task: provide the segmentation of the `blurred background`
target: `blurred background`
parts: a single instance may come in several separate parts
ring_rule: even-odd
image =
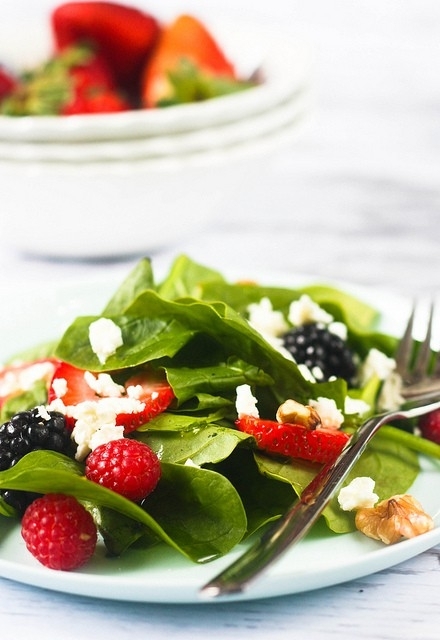
[[[310,84],[312,88],[310,110],[292,140],[264,158],[257,168],[244,175],[212,221],[169,245],[165,233],[164,246],[151,252],[158,264],[165,264],[181,251],[219,268],[235,266],[252,274],[261,269],[347,280],[411,293],[440,290],[440,236],[437,220],[440,203],[440,82],[438,74],[440,58],[440,4],[434,0],[366,0],[302,1],[218,0],[154,1],[136,0],[135,4],[167,20],[185,11],[208,21],[220,19],[259,26],[306,45],[311,54]],[[138,256],[117,256],[117,262],[44,260],[17,252],[0,231],[1,282],[16,278],[73,279],[92,272],[123,274]],[[31,21],[33,12],[57,3],[41,0],[2,0],[2,11],[22,14],[23,21]],[[2,202],[0,217],[8,216],[8,202]]]

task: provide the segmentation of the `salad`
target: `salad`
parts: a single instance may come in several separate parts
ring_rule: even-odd
[[[99,316],[78,316],[57,339],[14,356],[0,371],[0,517],[21,520],[22,532],[31,553],[50,568],[72,569],[89,559],[99,536],[110,556],[129,553],[131,549],[168,545],[196,564],[223,557],[239,543],[281,516],[327,461],[332,461],[365,417],[399,400],[399,385],[392,365],[396,339],[377,330],[379,315],[370,305],[334,287],[316,284],[295,288],[268,286],[252,281],[228,282],[222,274],[183,255],[176,258],[165,278],[157,282],[150,259],[142,259],[116,290]],[[413,424],[383,427],[347,479],[344,501],[337,495],[322,516],[329,531],[340,534],[355,531],[358,514],[394,497],[403,497],[402,508],[414,508],[414,499],[406,494],[420,471],[419,452],[440,458],[440,445],[419,435]],[[78,504],[83,510],[76,520],[78,546],[91,542],[83,554],[62,548],[63,561],[52,565],[35,542],[37,528],[47,539],[53,533],[41,526],[42,518],[50,526]],[[423,528],[402,531],[388,543],[432,528],[432,521],[416,503],[418,523],[423,515]],[[357,503],[348,490],[357,485]],[[64,563],[67,552],[75,561]]]

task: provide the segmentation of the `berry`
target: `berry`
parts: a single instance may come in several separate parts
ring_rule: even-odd
[[[421,434],[425,438],[434,442],[440,445],[440,409],[432,412],[421,417],[418,424]]]
[[[122,403],[115,419],[115,424],[124,427],[124,433],[128,434],[153,418],[158,414],[166,410],[174,398],[174,394],[166,379],[151,371],[145,370],[132,375],[121,387],[121,398],[129,399],[130,388],[136,391],[135,397],[139,402],[139,410],[133,410]],[[76,405],[86,401],[100,402],[106,398],[105,394],[100,395],[90,386],[85,377],[85,371],[65,362],[60,361],[55,369],[48,393],[49,404],[57,399],[57,384],[61,381],[66,385],[66,389],[61,398],[66,410],[68,426],[73,429],[75,425],[75,421],[71,416]]]
[[[229,60],[205,24],[191,15],[182,14],[170,23],[164,26],[152,55],[147,61],[142,80],[142,101],[144,106],[148,108],[172,104],[205,100],[219,94],[238,90],[242,85],[238,79],[234,66]]]
[[[311,429],[299,424],[285,423],[279,423],[275,421],[262,419],[251,416],[242,416],[235,422],[239,430],[254,436],[258,448],[272,454],[293,458],[299,458],[313,462],[326,464],[331,463],[336,459],[349,439],[349,434],[335,429],[327,429],[323,428]]]
[[[21,532],[27,548],[30,552],[40,563],[49,568],[67,571],[75,569],[85,564],[94,553],[97,541],[97,528],[91,515],[74,497],[61,494],[47,494],[34,501],[26,510],[22,519]]]
[[[19,460],[32,451],[45,449],[71,456],[74,452],[69,431],[66,427],[64,415],[54,411],[45,413],[38,408],[28,411],[18,412],[0,427],[0,471],[8,469],[15,465]],[[1,490],[0,495],[8,504],[23,513],[26,508],[39,494],[15,490]]]
[[[345,341],[322,324],[318,323],[308,323],[292,329],[283,336],[284,347],[290,352],[297,364],[305,364],[312,372],[318,368],[322,373],[322,378],[315,376],[320,381],[326,381],[333,376],[345,379],[349,384],[353,384],[357,369],[354,354]]]
[[[154,490],[161,476],[160,462],[156,454],[144,443],[129,438],[121,438],[99,446],[87,456],[85,473],[88,479],[116,492],[138,503]]]

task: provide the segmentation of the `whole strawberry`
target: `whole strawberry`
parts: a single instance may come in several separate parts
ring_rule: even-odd
[[[418,425],[422,436],[427,439],[432,441],[440,445],[440,409],[420,417]]]
[[[85,473],[88,479],[116,492],[131,500],[138,502],[142,500],[154,490],[161,476],[161,469],[160,462],[156,454],[144,443],[128,438],[121,438],[99,446],[87,456]]]
[[[48,494],[36,500],[26,509],[21,525],[21,532],[27,548],[34,557],[42,564],[48,568],[67,571],[76,569],[85,564],[91,557],[95,550],[97,539],[97,530],[92,516],[74,497],[61,494]]]

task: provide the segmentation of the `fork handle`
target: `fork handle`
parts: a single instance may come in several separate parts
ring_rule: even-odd
[[[215,597],[223,595],[241,593],[262,573],[289,548],[303,538],[317,520],[330,501],[334,493],[349,473],[372,438],[382,425],[392,420],[412,418],[440,408],[440,400],[424,406],[384,413],[370,418],[362,424],[348,442],[335,462],[324,467],[303,491],[300,497],[277,522],[262,535],[260,539],[234,562],[201,589],[200,594],[206,597]]]

